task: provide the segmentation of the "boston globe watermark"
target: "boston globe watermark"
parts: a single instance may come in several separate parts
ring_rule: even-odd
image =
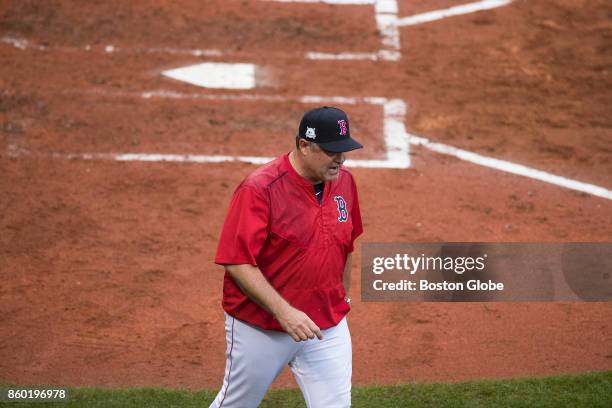
[[[612,301],[612,243],[370,243],[362,245],[362,277],[361,294],[364,301]]]

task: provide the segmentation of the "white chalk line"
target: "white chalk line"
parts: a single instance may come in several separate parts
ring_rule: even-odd
[[[199,57],[223,57],[229,53],[214,49],[182,49],[167,47],[154,47],[150,48],[144,47],[119,47],[111,44],[101,45],[87,45],[80,47],[58,46],[50,46],[37,44],[28,39],[16,37],[5,37],[0,38],[0,42],[21,50],[31,49],[41,51],[83,52],[99,52],[107,54],[125,53],[138,54],[159,54],[182,55],[187,55]]]
[[[397,61],[401,59],[401,47],[399,27],[421,24],[446,18],[509,5],[514,0],[487,0],[462,5],[401,18],[397,17],[398,9],[397,0],[262,0],[260,1],[291,3],[324,3],[338,5],[374,5],[376,25],[380,33],[383,48],[375,52],[343,52],[337,53],[315,52],[305,52],[304,58],[311,60],[366,61]],[[82,47],[50,46],[35,44],[25,38],[9,37],[5,36],[0,39],[1,42],[22,50],[31,49],[42,51],[47,51],[51,50],[69,52],[82,51],[91,52],[96,51],[111,54],[123,53],[185,55],[199,57],[234,57],[249,54],[243,52],[223,51],[216,49],[182,49],[167,47],[121,47],[111,44],[99,46],[86,45]]]
[[[320,3],[338,5],[373,5],[377,0],[260,0],[270,2],[289,3]]]
[[[376,61],[380,60],[397,61],[401,58],[400,35],[399,29],[396,23],[398,19],[397,15],[398,11],[397,0],[260,0],[271,2],[294,3],[324,3],[336,5],[373,5],[376,25],[381,36],[382,48],[374,53],[350,52],[333,53],[311,52],[306,52],[303,57],[310,60],[367,60]],[[123,48],[110,44],[101,49],[108,54],[124,52],[181,54],[185,55],[214,57],[229,56],[234,54],[214,49],[210,50],[183,50],[172,48]],[[4,37],[1,41],[23,50],[29,48],[44,50],[48,50],[48,47],[38,46],[25,39],[19,38]],[[63,51],[78,50],[92,51],[92,47],[89,45],[79,48],[60,47]]]
[[[343,52],[339,53],[309,52],[305,53],[305,58],[311,60],[365,61],[397,61],[401,59],[400,33],[396,23],[398,19],[397,15],[398,11],[397,0],[261,0],[261,1],[285,3],[320,3],[338,5],[370,5],[374,6],[375,21],[379,32],[381,36],[382,48],[375,52]]]
[[[409,144],[421,146],[438,153],[447,155],[482,166],[529,178],[577,191],[612,200],[612,191],[603,187],[563,177],[547,172],[511,162],[485,156],[448,145],[432,142],[428,139],[411,135],[409,138]]]
[[[53,159],[95,161],[140,162],[165,162],[201,164],[230,163],[237,163],[239,162],[256,165],[261,165],[272,161],[274,157],[254,156],[208,155],[188,154],[162,154],[140,153],[52,153],[47,154],[31,152],[25,149],[15,150],[13,149],[7,153],[9,157],[17,158],[26,156],[47,157]],[[387,160],[349,160],[344,161],[347,167],[354,167],[379,169],[383,168],[388,169],[403,169],[407,167],[399,166]]]
[[[378,53],[352,53],[348,52],[342,53],[333,53],[311,52],[307,52],[305,58],[313,60],[329,60],[348,61],[367,60],[372,61],[376,61],[380,59]]]
[[[383,106],[383,132],[386,149],[386,158],[382,160],[346,160],[346,165],[350,167],[383,168],[405,169],[410,167],[410,162],[408,136],[405,129],[404,121],[406,106],[402,100],[377,97],[306,96],[296,97],[284,97],[275,95],[239,94],[215,94],[185,93],[169,91],[154,91],[136,92],[93,90],[87,91],[65,91],[61,93],[68,95],[92,95],[112,97],[124,97],[148,99],[184,99],[213,101],[272,102],[294,102],[306,104],[326,104],[349,105],[365,104]],[[133,153],[71,153],[67,154],[51,153],[46,155],[55,158],[90,160],[99,160],[163,162],[207,163],[240,162],[260,164],[270,161],[270,157],[219,155],[165,154]],[[9,150],[9,154],[13,157],[36,154],[22,150]]]
[[[387,98],[383,97],[352,97],[330,96],[303,96],[295,97],[275,95],[259,94],[219,94],[193,92],[189,93],[166,90],[160,90],[136,92],[132,91],[116,91],[100,89],[92,89],[88,90],[66,90],[60,92],[62,94],[70,96],[85,95],[102,96],[118,98],[123,97],[127,98],[160,99],[186,99],[191,100],[224,101],[249,102],[257,101],[270,102],[295,102],[307,104],[321,104],[330,103],[353,105],[362,104],[383,105],[391,101]]]
[[[571,179],[515,163],[485,156],[444,144],[433,142],[425,138],[409,134],[406,130],[404,123],[407,109],[405,102],[399,99],[391,99],[380,97],[303,96],[299,97],[287,97],[275,95],[239,94],[218,94],[186,93],[162,90],[138,92],[92,90],[88,91],[63,91],[68,95],[94,95],[114,97],[133,97],[145,99],[174,99],[209,100],[253,102],[261,101],[268,102],[296,102],[306,104],[330,104],[347,105],[368,104],[382,106],[384,118],[384,138],[387,151],[385,160],[347,160],[346,165],[351,167],[404,169],[410,167],[409,145],[417,145],[438,153],[447,155],[482,166],[533,179],[577,191],[612,200],[612,191],[603,187]],[[208,163],[239,162],[261,164],[270,161],[271,157],[218,155],[164,154],[132,153],[98,153],[64,154],[51,153],[50,157],[69,159],[160,162]],[[8,156],[15,157],[32,154],[26,151],[14,149],[9,147]]]
[[[229,51],[231,50],[222,51],[215,49],[181,49],[166,47],[162,48],[128,47],[120,47],[110,44],[99,46],[84,46],[80,47],[58,46],[49,46],[36,44],[29,40],[23,38],[9,37],[2,37],[0,42],[14,47],[20,50],[29,50],[73,53],[78,52],[96,52],[109,55],[114,54],[159,54],[178,55],[200,57],[211,57],[238,58],[243,59],[253,55],[260,55],[256,53],[240,52]],[[347,60],[351,61],[360,60],[367,60],[374,61],[383,60],[396,61],[400,59],[401,55],[398,51],[380,50],[376,52],[344,52],[338,53],[306,52],[303,57],[310,60]],[[266,52],[266,56],[271,57],[286,58],[288,54],[284,52]]]
[[[569,189],[612,200],[612,191],[600,186],[574,180],[511,162],[484,156],[448,145],[432,142],[424,138],[410,135],[407,140],[411,144],[421,146],[438,153],[448,155],[482,166],[533,179]],[[24,156],[47,156],[54,159],[77,160],[133,162],[169,162],[207,164],[212,163],[240,162],[257,165],[264,164],[274,159],[272,157],[216,155],[172,154],[124,153],[93,153],[67,154],[51,153],[46,155],[33,153],[22,149],[18,150],[9,145],[8,156],[17,158]],[[409,167],[409,163],[400,166],[392,160],[398,158],[394,155],[405,155],[401,148],[391,150],[388,154],[391,160],[346,160],[345,164],[349,167],[355,167],[379,169],[404,169]],[[389,124],[391,130],[395,124]],[[386,131],[386,136],[390,134]]]
[[[383,106],[385,144],[387,151],[385,160],[347,160],[346,164],[350,167],[385,168],[405,169],[410,167],[409,145],[419,145],[435,152],[452,156],[475,164],[526,177],[574,190],[605,198],[612,199],[612,191],[600,186],[574,180],[522,165],[481,155],[451,146],[433,142],[425,138],[411,135],[407,131],[404,124],[407,107],[403,100],[380,97],[305,96],[299,97],[286,97],[274,95],[241,94],[221,94],[185,93],[169,91],[122,92],[93,91],[99,95],[140,97],[145,99],[156,98],[245,101],[250,102],[258,101],[275,102],[297,102],[307,104],[329,104],[348,105],[367,104]],[[250,156],[182,156],[178,157],[189,157],[184,161],[199,162],[239,161],[257,164],[269,161],[271,158],[254,158]],[[156,155],[141,155],[142,161],[155,161]],[[170,154],[164,161],[181,161]]]
[[[399,26],[408,26],[426,23],[450,17],[472,13],[479,11],[488,10],[508,5],[514,0],[485,0],[483,1],[477,2],[451,7],[447,9],[433,11],[402,18],[398,19],[395,23]]]

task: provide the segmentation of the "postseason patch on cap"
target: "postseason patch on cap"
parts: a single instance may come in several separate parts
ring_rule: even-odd
[[[311,139],[316,139],[316,135],[315,128],[307,127],[305,134],[305,137]]]

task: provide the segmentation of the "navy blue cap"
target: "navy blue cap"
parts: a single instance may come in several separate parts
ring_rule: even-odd
[[[355,140],[350,137],[350,131],[348,118],[345,112],[340,109],[333,107],[324,106],[309,111],[305,113],[300,123],[298,134],[299,137],[317,144],[325,150],[336,153],[346,152],[364,147]]]

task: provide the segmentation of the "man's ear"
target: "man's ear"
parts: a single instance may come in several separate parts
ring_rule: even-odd
[[[299,137],[298,137],[296,141],[296,146],[302,155],[306,155],[308,151],[310,143],[304,139]]]

